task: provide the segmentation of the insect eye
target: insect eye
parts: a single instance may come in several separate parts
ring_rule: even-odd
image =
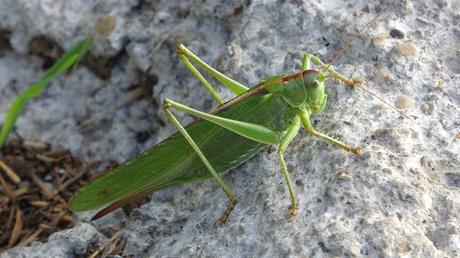
[[[312,83],[313,88],[317,88],[319,86],[319,82],[316,80],[315,79]]]

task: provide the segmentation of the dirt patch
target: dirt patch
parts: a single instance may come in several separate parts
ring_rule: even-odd
[[[74,222],[66,202],[89,178],[88,169],[84,164],[73,157],[67,150],[54,150],[45,144],[37,143],[26,144],[14,141],[3,147],[0,153],[0,252],[15,246],[26,246],[33,241],[46,241],[49,235],[57,231],[73,227]]]

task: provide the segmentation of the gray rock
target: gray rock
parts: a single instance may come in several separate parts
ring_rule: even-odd
[[[50,236],[48,242],[44,243],[35,242],[27,247],[15,248],[4,252],[0,254],[0,258],[21,257],[28,257],[32,258],[48,257],[52,258],[65,257],[73,257],[86,255],[91,248],[98,243],[107,241],[107,238],[91,225],[87,223],[81,223],[76,227],[56,233]]]
[[[125,221],[126,255],[160,257],[216,256],[225,257],[320,257],[367,256],[448,257],[460,254],[459,140],[460,68],[458,49],[459,35],[458,1],[380,1],[377,5],[358,0],[345,2],[261,1],[147,1],[65,2],[1,0],[0,28],[10,31],[12,49],[0,57],[0,110],[4,111],[15,94],[42,74],[39,58],[27,56],[28,41],[38,35],[45,35],[66,49],[86,34],[94,31],[96,40],[91,50],[93,54],[114,57],[116,61],[109,80],[100,80],[86,68],[81,68],[74,74],[61,76],[52,83],[44,94],[30,102],[18,122],[16,132],[25,139],[46,142],[71,149],[73,153],[86,159],[125,161],[174,132],[158,104],[151,106],[143,99],[121,108],[116,108],[139,81],[138,72],[157,78],[158,82],[152,86],[154,102],[159,103],[166,97],[202,110],[209,110],[213,100],[175,55],[175,45],[182,42],[204,60],[247,86],[271,75],[291,73],[299,69],[302,55],[307,52],[318,55],[326,62],[331,61],[342,46],[382,8],[386,10],[384,15],[357,39],[339,59],[335,68],[350,77],[360,75],[369,79],[365,86],[389,103],[394,103],[398,96],[409,96],[412,105],[404,112],[412,119],[405,118],[380,101],[358,88],[352,89],[332,80],[327,83],[328,104],[324,112],[313,115],[315,128],[349,144],[363,146],[363,153],[357,157],[301,132],[286,152],[286,161],[292,173],[300,203],[297,217],[289,219],[287,210],[290,202],[273,148],[267,149],[242,166],[225,175],[224,179],[240,199],[227,224],[214,226],[226,204],[226,197],[214,181],[199,182],[164,190],[154,194],[152,200],[126,217],[119,211],[94,225],[99,228],[104,222]],[[104,240],[91,234],[78,236],[69,233],[67,246],[59,254],[69,256],[83,254],[86,246]],[[18,256],[45,255],[43,246],[52,245],[63,233],[57,233],[46,243],[12,250],[3,255]],[[97,120],[88,131],[80,129],[77,124],[100,113],[104,119]],[[391,38],[390,31],[395,28],[404,31],[404,38]],[[228,90],[218,87],[218,92],[227,100],[233,97]],[[150,138],[140,142],[138,134],[149,131]],[[189,123],[193,118],[179,114],[180,119]],[[78,216],[83,222],[88,220],[87,213]],[[89,224],[82,223],[73,230],[80,230]]]

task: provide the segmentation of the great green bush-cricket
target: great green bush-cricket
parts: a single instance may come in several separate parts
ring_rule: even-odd
[[[80,190],[70,201],[70,208],[74,211],[84,211],[94,209],[106,204],[111,204],[95,215],[92,219],[97,219],[118,208],[158,190],[175,185],[213,177],[228,197],[228,204],[219,221],[223,223],[227,220],[237,201],[235,194],[225,183],[219,174],[240,165],[268,145],[277,145],[277,153],[281,171],[288,188],[291,200],[289,211],[292,216],[296,215],[298,204],[296,193],[283,157],[284,152],[302,127],[310,135],[318,137],[339,147],[348,152],[358,154],[361,149],[346,144],[314,129],[310,121],[310,115],[323,110],[327,102],[327,95],[325,91],[325,81],[331,78],[336,79],[348,85],[356,85],[362,82],[360,78],[350,79],[341,74],[312,54],[304,54],[300,71],[286,76],[274,76],[261,81],[249,88],[221,73],[207,64],[180,43],[177,47],[177,54],[187,68],[191,71],[218,103],[218,107],[209,113],[202,112],[169,99],[163,101],[164,113],[176,128],[178,132],[137,157],[117,167],[104,176],[92,182]],[[226,103],[198,70],[194,64],[213,77],[237,96]],[[173,115],[172,110],[180,111],[198,117],[196,121],[185,127]],[[312,69],[311,62],[322,69]],[[378,14],[362,30],[377,18]],[[344,47],[332,62],[344,51]]]

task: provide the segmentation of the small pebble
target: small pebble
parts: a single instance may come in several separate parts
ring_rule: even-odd
[[[433,161],[430,157],[426,156],[423,156],[420,160],[421,166],[426,169],[433,170],[434,170],[434,165]]]
[[[370,13],[370,8],[368,4],[366,4],[362,9],[361,11],[368,13]]]
[[[383,168],[382,171],[382,172],[386,174],[390,175],[394,172],[390,169],[388,168]]]
[[[112,16],[108,15],[110,16],[104,16],[98,19],[95,26],[95,30],[99,33],[104,36],[108,36],[112,31],[114,28],[116,24],[117,18],[116,16]]]
[[[372,42],[374,46],[378,46],[383,44],[388,38],[388,35],[385,33],[381,33],[376,35],[372,38]]]
[[[401,31],[397,29],[392,29],[390,32],[391,37],[394,38],[399,39],[403,39],[405,35],[404,32]]]
[[[389,80],[390,78],[390,76],[388,70],[385,68],[380,68],[376,70],[375,70],[374,74],[376,78],[379,83],[383,84]]]
[[[434,110],[434,106],[433,103],[429,102],[427,103],[425,103],[421,105],[421,109],[422,113],[424,113],[426,115],[430,115],[432,114]]]
[[[398,53],[402,55],[409,56],[415,56],[417,51],[416,50],[416,49],[412,42],[406,42],[399,44],[394,47],[393,50]]]
[[[337,173],[335,177],[340,180],[347,181],[352,180],[352,177],[345,171],[339,171],[341,172]]]
[[[396,248],[396,252],[399,253],[407,253],[411,251],[412,249],[410,245],[410,243],[406,242],[399,244]]]
[[[398,97],[394,103],[395,107],[399,108],[400,109],[410,109],[413,105],[412,101],[409,97],[402,95]]]
[[[222,51],[223,55],[222,53],[216,60],[215,62],[218,70],[225,73],[226,72],[233,70],[240,62],[241,58],[241,48],[233,44],[232,44],[227,47],[226,51]]]

